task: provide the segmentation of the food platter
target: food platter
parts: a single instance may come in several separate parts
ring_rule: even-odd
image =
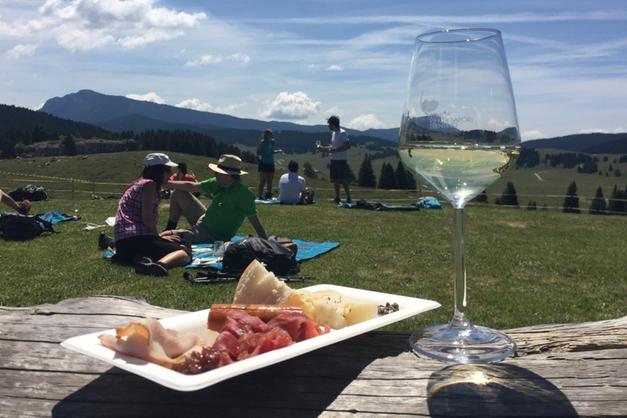
[[[441,305],[434,301],[340,286],[320,284],[302,289],[313,292],[331,290],[352,298],[367,301],[371,301],[377,304],[398,303],[400,310],[368,320],[272,351],[268,352],[206,372],[194,375],[186,375],[149,362],[121,354],[103,346],[97,337],[104,333],[115,335],[115,330],[111,329],[70,338],[60,343],[63,347],[105,362],[172,389],[182,391],[192,391],[204,388],[233,377],[280,362],[402,320],[439,307]],[[159,320],[164,327],[180,331],[191,331],[206,328],[209,309],[179,315]]]

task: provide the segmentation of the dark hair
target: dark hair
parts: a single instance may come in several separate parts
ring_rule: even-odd
[[[229,174],[233,180],[238,181],[236,180],[240,180],[241,176],[242,175],[236,174]]]
[[[178,162],[178,171],[183,172],[181,173],[186,174],[187,172],[187,164],[184,162]]]
[[[339,127],[340,125],[340,120],[338,116],[334,115],[332,116],[330,116],[327,120],[328,124],[329,124],[335,127]]]
[[[163,182],[164,173],[170,173],[172,169],[168,166],[164,165],[156,165],[148,167],[144,167],[142,174],[142,178],[153,180],[157,184],[159,190]]]
[[[297,172],[299,168],[299,166],[297,162],[293,160],[291,160],[288,165],[288,170],[291,172]]]
[[[264,138],[267,135],[272,135],[273,133],[271,129],[265,129],[263,133]]]

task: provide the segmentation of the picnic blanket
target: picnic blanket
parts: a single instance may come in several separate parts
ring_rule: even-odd
[[[36,216],[43,220],[48,222],[52,224],[57,224],[61,222],[79,220],[81,216],[75,215],[69,215],[62,213],[54,211],[48,211],[48,212],[37,214]]]
[[[349,209],[360,209],[380,211],[416,211],[421,209],[415,204],[403,205],[395,205],[377,201],[378,202],[374,202],[365,200],[360,200],[354,203],[342,201],[338,204],[339,207]]]
[[[69,215],[61,213],[54,211],[49,211],[44,213],[36,215],[40,218],[53,224],[57,224],[61,222],[80,220],[80,216],[76,215]]]
[[[280,202],[278,198],[272,197],[274,198],[268,199],[256,199],[255,202],[257,204],[262,204],[269,205],[280,204]]]
[[[222,270],[222,266],[221,257],[216,257],[213,252],[213,244],[201,244],[192,246],[192,262],[184,267],[189,269],[198,268],[210,268]],[[333,250],[339,246],[339,242],[331,241],[318,242],[293,239],[297,247],[296,261],[299,262],[311,259]],[[247,237],[237,236],[230,241],[235,242]]]
[[[213,244],[199,244],[192,246],[192,262],[184,267],[188,269],[203,268],[210,268],[220,270],[223,268],[221,260],[221,257],[216,257],[213,251]],[[296,261],[299,262],[311,259],[326,253],[338,247],[340,243],[333,241],[325,241],[321,242],[293,239],[293,242],[297,245],[298,249],[296,256]],[[115,253],[114,249],[108,248],[103,252],[103,257],[107,259],[111,259]],[[244,236],[234,236],[231,241],[235,242],[245,238]]]

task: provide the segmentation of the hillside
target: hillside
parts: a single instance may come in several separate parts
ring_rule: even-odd
[[[48,131],[63,135],[71,134],[86,138],[96,137],[103,138],[108,138],[112,136],[110,132],[105,129],[90,124],[62,118],[51,115],[42,111],[34,111],[30,109],[10,105],[0,104],[0,134],[21,131],[31,131],[37,126],[43,127]]]
[[[559,137],[527,141],[523,143],[523,147],[527,148],[542,149],[553,149],[577,152],[594,153],[609,153],[614,154],[627,152],[627,133],[610,134],[602,133],[590,133],[588,134],[576,134]]]
[[[260,131],[266,129],[271,129],[275,131],[295,131],[308,133],[321,132],[328,132],[327,125],[302,125],[290,122],[268,121],[235,117],[230,115],[199,111],[162,104],[130,99],[123,96],[106,95],[90,90],[82,90],[61,97],[57,97],[47,100],[41,110],[60,117],[94,124],[115,132],[119,132],[131,129],[141,131],[148,129],[170,129],[174,126],[178,129],[190,129],[210,134],[212,128],[251,130]],[[397,141],[398,129],[381,129],[364,132],[348,129],[349,134],[367,135]]]

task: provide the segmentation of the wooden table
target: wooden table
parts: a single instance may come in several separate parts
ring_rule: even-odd
[[[196,392],[178,392],[61,347],[58,343],[69,337],[118,326],[145,315],[161,318],[181,312],[152,306],[139,299],[114,297],[93,297],[63,301],[58,304],[24,308],[0,308],[0,417],[39,416],[70,417],[184,417],[207,416],[275,417],[434,416],[541,416],[545,417],[572,416],[627,416],[627,318],[592,323],[538,326],[507,331],[519,344],[519,357],[498,364],[484,365],[450,365],[418,358],[408,351],[407,335],[402,333],[372,332],[267,368],[240,376]]]

